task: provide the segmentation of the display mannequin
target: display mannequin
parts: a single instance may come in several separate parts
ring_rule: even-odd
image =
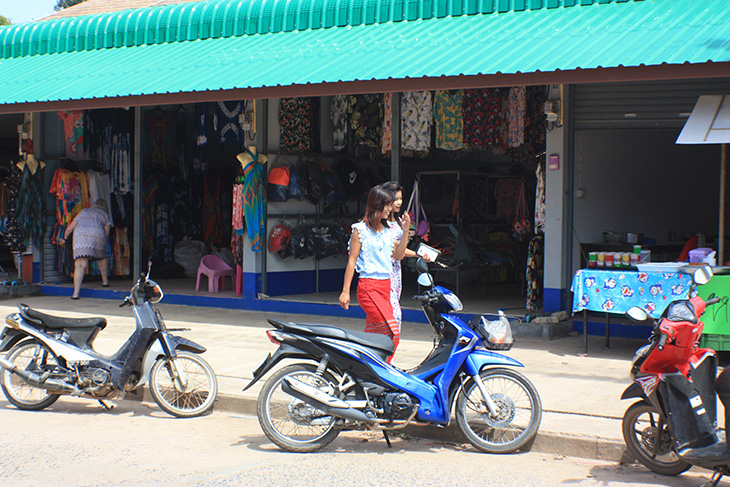
[[[267,155],[263,154],[258,154],[256,146],[250,146],[243,152],[239,153],[236,157],[241,164],[245,172],[247,167],[251,162],[255,160],[261,164],[265,164],[268,160]]]

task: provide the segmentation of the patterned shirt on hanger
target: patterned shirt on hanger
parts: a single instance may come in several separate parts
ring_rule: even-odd
[[[464,96],[463,91],[459,90],[452,92],[445,90],[440,90],[435,92],[434,107],[434,113],[436,137],[436,147],[440,149],[453,151],[467,148],[464,143],[463,102]]]
[[[339,151],[345,149],[347,145],[348,126],[347,122],[348,108],[348,95],[336,95],[332,97],[330,115],[334,125],[333,134],[333,146],[334,150]]]
[[[428,91],[416,91],[412,92],[404,92],[401,96],[401,147],[404,149],[410,149],[418,151],[429,151],[431,142],[431,126],[433,122],[433,106],[431,93]]]

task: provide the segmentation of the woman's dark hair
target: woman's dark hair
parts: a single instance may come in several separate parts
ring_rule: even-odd
[[[383,188],[383,185],[377,185],[370,189],[367,200],[364,218],[364,220],[367,226],[373,229],[379,229],[383,225],[383,221],[380,222],[380,225],[376,225],[375,215],[379,212],[382,212],[386,206],[391,204],[395,198],[393,193]]]
[[[391,192],[393,196],[393,201],[395,201],[397,192],[401,192],[402,196],[404,193],[403,187],[397,182],[395,181],[389,181],[382,184],[383,188],[387,191]],[[396,214],[392,214],[395,218],[394,217],[395,222],[404,213],[405,209],[402,205],[400,211]]]

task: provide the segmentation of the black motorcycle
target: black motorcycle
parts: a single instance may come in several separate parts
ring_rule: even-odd
[[[142,274],[120,307],[129,305],[133,307],[137,328],[116,353],[110,356],[102,355],[93,349],[94,340],[108,323],[104,317],[73,319],[44,314],[23,304],[19,304],[19,312],[7,315],[5,327],[0,334],[0,352],[9,352],[0,361],[0,385],[8,401],[21,410],[41,410],[50,406],[63,395],[79,396],[98,400],[103,406],[108,407],[103,401],[121,398],[125,394],[148,384],[153,399],[165,412],[178,417],[192,417],[202,415],[212,408],[217,396],[217,379],[210,365],[200,356],[207,349],[189,340],[171,334],[158,310],[150,306],[160,301],[164,295],[159,285],[149,278],[149,269],[147,275]]]

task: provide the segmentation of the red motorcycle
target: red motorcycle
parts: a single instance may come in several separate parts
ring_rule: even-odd
[[[714,350],[698,348],[704,325],[700,319],[707,306],[719,302],[720,298],[711,296],[707,301],[696,295],[696,285],[708,283],[713,274],[709,266],[683,268],[679,271],[692,274],[693,283],[690,289],[691,298],[671,302],[654,327],[648,344],[638,349],[632,363],[631,375],[634,382],[624,391],[621,399],[640,398],[625,412],[622,423],[622,432],[628,450],[638,461],[651,470],[660,474],[677,475],[695,465],[714,470],[712,478],[706,485],[716,486],[722,477],[730,472],[730,455],[724,430],[717,426],[716,398],[720,399],[725,409],[725,424],[729,426],[728,407],[730,403],[730,366],[717,377],[717,358]],[[653,319],[641,308],[635,307],[626,312],[629,319],[644,324]]]

